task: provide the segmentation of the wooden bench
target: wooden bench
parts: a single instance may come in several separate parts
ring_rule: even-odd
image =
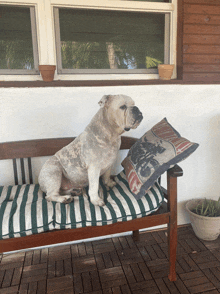
[[[139,237],[139,230],[155,226],[167,224],[168,228],[168,242],[169,264],[169,281],[176,281],[176,272],[175,268],[177,243],[177,177],[182,176],[183,173],[181,168],[177,165],[167,171],[167,190],[163,189],[165,194],[165,200],[161,206],[157,211],[150,215],[132,220],[123,222],[118,222],[113,224],[102,226],[92,226],[74,229],[56,230],[23,237],[0,240],[0,253],[23,249],[60,243],[113,234],[131,231],[133,231],[133,238],[137,241]],[[31,158],[35,157],[50,156],[54,154],[63,147],[71,142],[75,138],[59,138],[55,139],[45,139],[24,141],[1,143],[0,146],[0,160],[12,159],[14,172],[15,185],[18,185],[18,170],[16,162],[16,158],[20,160],[21,176],[23,185],[27,183],[33,184],[32,167]],[[138,140],[136,138],[126,137],[122,137],[121,150],[128,149]],[[28,167],[28,173],[25,174],[24,161],[27,157]],[[28,182],[26,179],[28,176]]]

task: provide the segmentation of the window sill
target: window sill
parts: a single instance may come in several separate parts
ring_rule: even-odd
[[[181,79],[161,80],[157,79],[153,80],[146,79],[148,80],[104,80],[96,81],[92,80],[72,81],[65,80],[67,81],[55,81],[51,82],[37,81],[0,81],[0,88],[8,88],[13,87],[20,88],[31,87],[29,88],[42,87],[88,87],[121,86],[135,86],[154,85],[158,85],[181,84],[220,84],[220,82],[211,82],[197,81],[195,82],[185,81]]]

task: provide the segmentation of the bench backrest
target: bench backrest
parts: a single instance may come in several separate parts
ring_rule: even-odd
[[[22,181],[23,185],[27,183],[33,184],[32,167],[31,158],[36,157],[51,156],[53,155],[62,148],[73,141],[76,137],[71,137],[67,138],[42,139],[33,140],[21,141],[12,142],[0,143],[0,160],[13,159],[13,165],[15,184],[16,186],[18,183],[18,167],[16,158],[20,160],[20,165]],[[131,147],[138,139],[131,137],[122,136],[121,150],[130,149]],[[27,176],[27,169],[28,171],[28,181],[26,180]],[[25,163],[27,163],[27,168],[25,168]]]

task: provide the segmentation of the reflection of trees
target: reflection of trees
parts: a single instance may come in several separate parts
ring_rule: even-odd
[[[118,67],[118,66],[115,53],[114,44],[111,42],[106,42],[107,51],[109,63],[110,69],[117,69]]]
[[[164,59],[164,30],[165,18],[163,14],[127,12],[104,11],[100,10],[60,9],[59,14],[62,55],[62,64],[63,68],[76,69],[130,69],[153,68],[157,67],[158,63],[163,63]]]
[[[148,41],[147,43],[136,42],[132,43],[126,42],[83,42],[67,41],[63,41],[61,46],[62,56],[62,64],[63,68],[82,69],[125,69],[148,68],[155,68],[158,64],[163,62],[163,41],[157,40]]]
[[[0,40],[0,68],[3,69],[33,69],[34,66],[33,53],[32,45],[28,43],[30,43],[30,42],[19,40]]]
[[[0,69],[33,69],[34,67],[33,55],[32,40],[31,27],[30,12],[30,8],[26,7],[16,7],[12,6],[0,5],[0,65]]]

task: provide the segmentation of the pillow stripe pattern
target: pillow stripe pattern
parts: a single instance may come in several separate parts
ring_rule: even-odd
[[[163,194],[159,184],[156,183],[146,195],[137,201],[131,192],[124,172],[121,172],[115,179],[117,184],[114,188],[108,191],[100,179],[100,186],[99,190],[100,196],[104,197],[106,205],[102,207],[94,206],[89,200],[88,195],[74,197],[74,201],[69,204],[64,204],[53,202],[47,202],[45,199],[45,194],[40,190],[39,185],[24,185],[0,187],[0,239],[20,237],[56,229],[71,229],[89,226],[102,226],[121,221],[125,221],[141,217],[151,213],[159,208],[163,200]]]

